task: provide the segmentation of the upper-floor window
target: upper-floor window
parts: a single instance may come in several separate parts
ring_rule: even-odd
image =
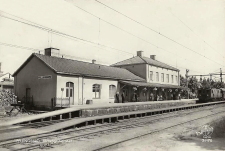
[[[116,86],[114,85],[109,85],[109,98],[114,98],[114,96],[116,92]]]
[[[99,99],[101,94],[101,85],[99,84],[94,84],[92,88],[93,96],[93,98]]]
[[[153,71],[150,71],[150,80],[153,81]]]
[[[156,81],[159,81],[159,74],[160,73],[156,72]]]
[[[161,73],[161,82],[164,82],[164,73]]]
[[[171,81],[173,84],[174,80],[173,82],[174,78],[173,80],[173,75],[171,75]]]
[[[176,75],[176,83],[178,83],[178,77]]]
[[[166,77],[167,83],[169,83],[169,74],[167,74]]]

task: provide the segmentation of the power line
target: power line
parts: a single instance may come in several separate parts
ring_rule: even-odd
[[[5,46],[17,48],[22,49],[28,50],[37,51],[43,52],[45,50],[42,50],[34,48],[22,46],[12,44],[4,43],[0,42],[0,45],[4,45]],[[51,54],[54,54],[70,58],[73,58],[77,59],[86,60],[87,62],[87,59],[80,57],[63,54],[53,53]],[[180,68],[187,69],[187,68],[179,66],[178,67]],[[101,63],[107,64],[109,63],[103,62]],[[194,71],[193,69],[192,71]],[[196,70],[195,72],[197,72]],[[200,73],[199,71],[198,73]]]
[[[111,23],[91,13],[75,5],[74,6],[81,10],[98,19],[99,19],[99,25],[100,23],[100,19],[106,23],[124,32],[141,40],[146,42],[151,45],[155,46],[157,48],[172,54],[177,55],[177,54],[160,47],[146,40],[131,33]],[[30,21],[22,18],[20,17],[17,17],[23,20],[27,21],[31,23],[31,26],[36,27],[43,30],[48,31],[49,34],[50,32],[60,36],[61,35],[65,35],[63,36],[66,38],[65,36],[69,36],[68,35],[57,31],[53,30],[52,29],[36,23]],[[11,20],[19,22],[24,24],[29,25],[28,23],[24,22],[1,15],[0,16],[1,16]],[[119,51],[121,51],[125,53],[132,54],[133,56],[133,54],[126,51],[120,50],[116,48],[111,47],[111,49],[115,49]],[[48,43],[50,44],[52,39],[51,37],[49,41],[49,37],[48,39]],[[104,45],[98,43],[94,43],[94,44],[104,46]],[[187,59],[182,56],[179,56],[185,59],[186,60],[187,60],[189,59]],[[7,14],[10,14],[3,11],[0,11]],[[99,26],[99,35],[100,33],[100,24]],[[192,62],[195,63],[194,61],[188,60]],[[18,16],[13,15],[12,16],[16,17]],[[86,40],[81,39],[84,41]],[[73,35],[72,38],[74,38]],[[36,25],[33,25],[32,24],[34,24]],[[80,38],[79,40],[81,40]],[[88,42],[90,42],[89,40]]]
[[[153,32],[154,32],[167,39],[187,49],[207,59],[213,62],[222,66],[223,66],[225,65],[221,65],[220,63],[218,63],[215,61],[209,58],[204,55],[203,55],[192,49],[182,44],[167,36],[147,26],[138,21],[137,21],[134,19],[124,14],[109,6],[97,0],[95,0],[96,2],[102,5],[103,5],[108,8],[127,18],[146,28]]]
[[[197,36],[206,44],[212,49],[216,51],[218,54],[223,55],[221,53],[220,53],[214,48],[209,44],[201,37],[195,32],[193,31],[195,30],[193,30],[179,18],[175,15],[174,16],[173,12],[170,11],[173,16],[178,20],[186,27],[191,31]],[[223,56],[221,57],[225,58]]]
[[[165,49],[158,46],[140,37],[133,34],[132,33],[125,30],[111,23],[110,22],[103,19],[97,16],[92,13],[91,13],[84,9],[74,4],[72,5],[74,6],[90,15],[98,19],[99,19],[99,23],[100,25],[100,20],[120,30],[132,36],[137,38],[138,39],[143,41],[157,48],[172,54],[177,55],[177,54],[170,51],[166,50]],[[186,61],[187,59],[182,56],[179,56],[185,59]],[[100,31],[99,29],[99,33],[100,35]],[[194,61],[188,60],[192,62]]]
[[[42,30],[50,32],[60,36],[61,35],[63,35],[65,38],[70,37],[83,41],[88,42],[92,44],[98,45],[112,49],[119,51],[121,51],[125,53],[132,54],[133,56],[133,54],[126,51],[125,51],[112,47],[97,43],[87,40],[83,39],[73,36],[60,32],[44,26],[30,21],[14,15],[10,14],[12,16],[19,18],[28,22],[31,22],[29,23],[23,22],[19,20],[18,20],[8,17],[1,15],[0,16],[1,16],[8,19],[22,23],[28,25],[38,28]],[[166,50],[165,49],[158,46],[146,40],[131,33],[111,23],[103,19],[101,19],[102,21],[106,22],[106,23],[131,35],[152,45],[164,51],[171,53],[175,55],[178,55],[176,54]],[[100,20],[100,19],[99,17],[79,7],[75,5],[74,6],[87,13],[91,15]],[[6,12],[0,10],[1,12],[6,13]],[[187,59],[181,56],[183,58],[186,60],[188,60]],[[49,43],[51,43],[50,41],[49,39]],[[194,63],[196,62],[190,61]],[[100,28],[99,31],[100,33]],[[8,12],[7,14],[9,14]],[[33,24],[30,24],[31,23]],[[34,24],[36,25],[33,25]],[[65,37],[66,36],[68,37]],[[52,41],[52,38],[51,39]]]
[[[31,25],[32,26],[36,26],[34,27],[38,26],[37,27],[44,30],[53,32],[54,31],[54,34],[62,36],[64,37],[69,35],[66,34],[61,35],[59,34],[63,34],[61,33],[57,31],[55,33],[55,31],[47,27],[45,27],[41,25],[37,24],[33,22],[31,22],[37,25]],[[16,21],[27,24],[28,25],[30,25],[30,24],[23,22],[22,22],[18,20],[13,19],[5,16],[0,15],[1,16],[6,18],[11,19],[15,21]],[[26,21],[28,21],[27,19]],[[73,38],[73,36],[71,37]],[[67,36],[66,38],[68,38]],[[73,40],[75,39],[71,39]],[[125,52],[124,50],[123,52]],[[128,53],[127,51],[126,53]]]
[[[5,43],[0,42],[0,45],[4,45],[5,46],[17,48],[29,50],[36,51],[44,51],[39,49],[27,47],[16,45]]]
[[[47,27],[47,28],[43,26],[41,28],[39,25],[35,25],[28,23],[15,19],[1,15],[0,16],[17,22],[18,22],[34,27],[35,27],[42,30],[50,32],[55,34],[59,34],[67,37],[78,39],[78,40],[93,44],[108,48],[119,51],[129,54],[133,56],[133,54],[123,50],[120,50],[120,49],[109,46],[102,44],[98,43],[88,40],[74,36],[64,33],[60,32],[61,31],[54,30],[50,28]]]

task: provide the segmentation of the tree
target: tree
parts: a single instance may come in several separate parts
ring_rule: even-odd
[[[209,77],[206,81],[206,79],[203,79],[202,83],[200,84],[202,84],[202,88],[209,89],[207,88],[211,88],[211,83],[209,79]]]
[[[195,77],[190,77],[188,80],[188,88],[193,92],[197,92],[197,91],[200,86],[200,85],[197,78]]]
[[[185,87],[186,87],[186,80],[181,74],[180,76],[180,86]]]

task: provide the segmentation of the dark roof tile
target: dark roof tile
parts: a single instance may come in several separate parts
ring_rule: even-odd
[[[180,70],[171,66],[156,60],[151,59],[151,58],[137,56],[117,63],[116,63],[111,66],[116,66],[114,67],[119,66],[117,67],[125,65],[138,64],[147,64],[155,66],[164,68],[173,70],[178,71]]]
[[[36,56],[41,60],[47,65],[55,71],[55,72],[63,74],[74,74],[87,76],[94,77],[98,77],[111,78],[121,80],[127,80],[142,81],[146,81],[140,77],[135,75],[129,71],[125,69],[116,67],[111,67],[109,66],[96,64],[85,62],[74,60],[49,56],[38,54],[33,54]]]

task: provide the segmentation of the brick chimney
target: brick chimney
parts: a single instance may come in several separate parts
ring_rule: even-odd
[[[137,51],[137,56],[142,57],[143,55],[143,51]]]
[[[154,60],[155,60],[156,56],[157,55],[150,55],[150,58]]]
[[[92,63],[95,64],[96,62],[95,58],[94,60],[93,58]]]
[[[47,56],[52,56],[53,49],[54,50],[58,50],[60,49],[49,47],[51,48],[46,48],[45,51],[44,55],[45,54]]]

